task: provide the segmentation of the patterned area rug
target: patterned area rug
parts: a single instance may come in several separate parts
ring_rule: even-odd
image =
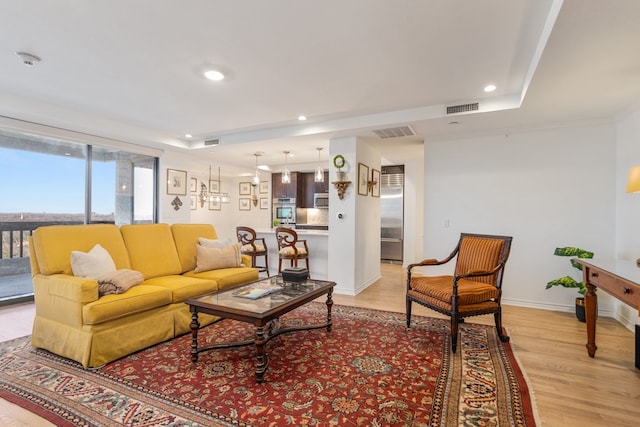
[[[411,329],[406,328],[404,314],[333,305],[333,330],[320,329],[282,334],[268,343],[269,365],[263,385],[256,383],[254,373],[254,350],[252,346],[203,352],[196,363],[191,363],[189,334],[155,346],[111,363],[98,370],[84,370],[79,364],[31,347],[28,336],[0,344],[0,397],[18,404],[58,425],[91,426],[372,426],[395,425],[418,426],[535,426],[531,397],[510,346],[499,341],[493,327],[468,323],[460,324],[459,351],[454,355],[449,352],[449,320],[413,316]],[[199,335],[200,346],[245,339],[253,335],[253,326],[230,320],[224,320],[204,328]],[[282,327],[326,322],[326,305],[311,302],[281,318]]]

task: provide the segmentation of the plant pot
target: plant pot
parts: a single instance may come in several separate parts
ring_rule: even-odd
[[[346,174],[345,172],[337,171],[336,174],[337,181],[342,182],[342,181],[346,181]]]
[[[575,304],[576,316],[578,320],[582,322],[586,322],[585,306],[585,302],[584,297],[577,297],[575,300]]]

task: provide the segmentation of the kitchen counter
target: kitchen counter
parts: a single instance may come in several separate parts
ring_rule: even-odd
[[[309,252],[310,277],[316,279],[323,280],[327,280],[328,270],[328,230],[306,230],[294,229],[298,235],[299,240],[306,240]],[[271,229],[256,229],[257,237],[264,238],[268,251],[270,276],[278,274],[278,247],[275,235],[275,228]],[[282,268],[288,268],[291,263],[287,260],[283,260]],[[303,260],[298,263],[298,267],[306,267],[306,262]]]

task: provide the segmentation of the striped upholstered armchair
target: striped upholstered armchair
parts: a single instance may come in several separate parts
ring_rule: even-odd
[[[407,327],[410,327],[412,302],[417,303],[449,316],[451,321],[451,347],[455,354],[457,346],[458,324],[466,317],[493,313],[499,338],[504,342],[510,341],[502,329],[501,308],[502,281],[505,265],[510,252],[512,237],[462,233],[459,242],[451,254],[443,260],[428,259],[408,266],[406,302]],[[454,275],[425,276],[427,268],[418,273],[418,268],[445,264],[456,257]]]

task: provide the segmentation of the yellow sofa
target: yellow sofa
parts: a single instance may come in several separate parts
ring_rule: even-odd
[[[189,331],[191,318],[186,299],[258,279],[258,270],[250,267],[250,257],[242,256],[243,267],[221,269],[195,273],[197,238],[217,239],[215,227],[209,224],[142,224],[118,226],[110,224],[82,225],[50,226],[38,228],[30,238],[30,260],[33,278],[36,313],[33,326],[32,345],[79,362],[86,368],[97,367],[119,358]],[[142,273],[145,281],[121,294],[110,294],[99,297],[97,280],[73,276],[70,259],[72,251],[89,252],[98,243],[109,252],[117,269],[132,269]],[[218,318],[200,314],[200,325],[210,324]]]

